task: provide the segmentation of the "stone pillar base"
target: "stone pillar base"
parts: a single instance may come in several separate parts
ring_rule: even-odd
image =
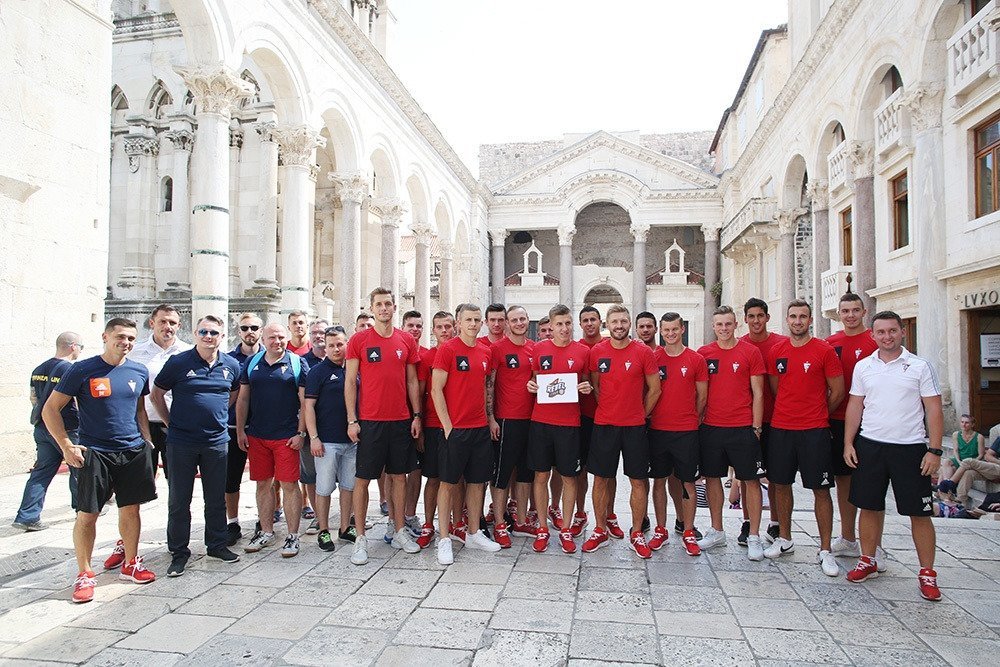
[[[155,277],[153,269],[145,267],[124,267],[116,283],[117,289],[115,290],[117,298],[134,299],[152,298],[155,294]]]

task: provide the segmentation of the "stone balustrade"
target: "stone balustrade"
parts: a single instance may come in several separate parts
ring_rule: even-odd
[[[822,296],[821,305],[823,316],[839,321],[838,310],[840,297],[847,292],[849,285],[848,276],[853,274],[854,267],[849,265],[830,268],[821,274],[821,288]]]
[[[1000,70],[1000,44],[998,40],[997,24],[1000,20],[1000,7],[997,0],[991,0],[986,6],[960,28],[947,42],[947,95],[955,106],[961,103],[965,94],[985,77],[994,77]]]
[[[755,224],[769,224],[773,222],[777,204],[776,198],[751,198],[733,217],[722,229],[720,237],[720,247],[724,250],[734,242],[746,229]]]
[[[906,146],[910,140],[910,113],[906,105],[901,103],[904,93],[904,88],[899,88],[891,95],[874,112],[875,128],[875,153],[880,156],[888,154],[896,148]]]
[[[835,192],[846,186],[852,175],[852,164],[850,158],[850,143],[846,140],[835,147],[828,157],[828,176],[830,193]]]

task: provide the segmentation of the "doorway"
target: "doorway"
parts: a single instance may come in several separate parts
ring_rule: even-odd
[[[978,430],[985,434],[995,425],[1000,423],[1000,308],[967,310],[969,322],[968,333],[969,366],[968,371],[969,381],[970,413],[976,420]]]

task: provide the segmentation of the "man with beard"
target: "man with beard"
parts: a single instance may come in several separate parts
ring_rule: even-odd
[[[247,452],[239,446],[236,431],[236,406],[234,401],[229,408],[229,438],[227,462],[226,494],[225,498],[227,514],[227,545],[232,546],[243,536],[239,522],[239,507],[240,489],[247,460]],[[246,360],[258,353],[262,348],[260,341],[263,322],[256,314],[247,312],[240,315],[238,322],[238,334],[241,342],[229,353],[242,367]]]

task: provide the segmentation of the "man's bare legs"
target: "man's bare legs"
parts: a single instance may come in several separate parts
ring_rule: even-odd
[[[100,513],[77,512],[73,534],[74,548],[79,572],[91,571],[91,562],[96,535],[96,523]]]
[[[260,530],[264,533],[274,533],[274,515],[276,500],[276,492],[273,487],[274,483],[273,477],[266,480],[260,480],[256,482],[256,498],[258,513],[258,520],[260,524]]]
[[[849,500],[852,475],[839,475],[835,477],[838,509],[840,516],[840,523],[841,537],[845,540],[852,542],[857,539],[855,527],[857,520],[857,509]]]

